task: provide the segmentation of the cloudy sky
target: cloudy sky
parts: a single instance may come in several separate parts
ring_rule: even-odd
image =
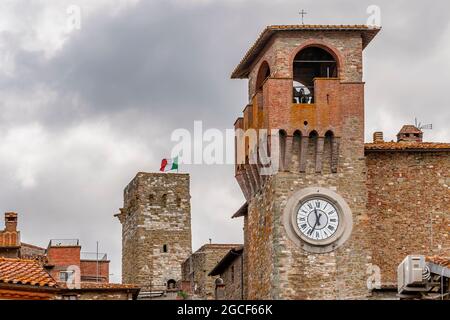
[[[80,238],[84,251],[94,251],[97,240],[101,251],[109,253],[113,281],[120,281],[121,257],[121,225],[113,216],[122,205],[122,190],[138,171],[157,171],[162,158],[170,155],[172,130],[179,128],[193,129],[194,120],[202,120],[204,128],[230,129],[247,102],[247,85],[245,80],[230,80],[230,73],[265,26],[272,24],[295,24],[300,21],[299,10],[304,9],[308,12],[305,22],[313,24],[365,24],[368,17],[366,10],[371,3],[380,6],[383,30],[365,52],[366,109],[366,140],[374,130],[381,130],[392,140],[402,124],[414,122],[415,117],[434,126],[434,130],[426,133],[426,141],[450,141],[449,121],[450,43],[449,2],[441,0],[429,2],[419,1],[367,1],[211,0],[1,0],[0,8],[0,211],[20,212],[19,223],[23,241],[45,246],[50,238]],[[229,165],[194,165],[181,167],[181,171],[191,173],[193,250],[211,238],[215,242],[242,242],[242,221],[229,218],[244,201]],[[67,20],[74,16],[66,11],[72,4],[81,8],[81,29],[68,29]]]

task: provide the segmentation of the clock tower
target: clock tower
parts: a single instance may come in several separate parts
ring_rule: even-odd
[[[249,102],[240,118],[236,120],[237,141],[236,178],[247,201],[235,216],[244,216],[244,253],[245,297],[250,299],[364,299],[368,292],[366,282],[371,261],[370,247],[366,244],[365,231],[368,227],[366,173],[364,153],[364,112],[363,51],[380,30],[366,26],[301,25],[297,26],[270,26],[266,28],[233,72],[233,79],[249,79]],[[254,131],[258,137],[265,131],[270,133],[266,142],[260,139],[252,139]],[[267,161],[263,161],[263,154],[269,154],[271,162],[271,172],[267,170]]]

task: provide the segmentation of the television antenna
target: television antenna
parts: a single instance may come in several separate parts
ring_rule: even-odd
[[[420,130],[431,130],[433,129],[433,125],[431,124],[425,124],[423,125],[420,121],[419,123],[416,117],[415,119],[415,126]]]

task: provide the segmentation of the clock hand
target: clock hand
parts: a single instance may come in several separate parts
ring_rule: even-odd
[[[319,219],[317,219],[317,210],[315,209],[316,220],[312,230],[308,233],[311,235],[313,235],[311,234],[315,231],[315,227],[316,229],[318,222],[319,224]]]
[[[317,212],[317,208],[314,209],[316,218],[316,224],[318,224],[318,226],[321,226],[320,221],[321,214],[318,214]]]

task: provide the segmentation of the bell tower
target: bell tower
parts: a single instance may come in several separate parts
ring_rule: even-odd
[[[237,143],[237,156],[241,150],[244,155],[236,159],[236,178],[247,201],[237,216],[244,216],[244,242],[245,294],[248,299],[334,299],[363,298],[367,295],[366,272],[370,264],[370,249],[365,243],[364,234],[367,218],[366,208],[367,192],[365,181],[366,169],[364,155],[364,110],[363,51],[380,30],[364,26],[301,25],[297,26],[270,26],[266,28],[233,72],[232,79],[249,79],[249,102],[240,118],[235,121],[235,130],[244,132],[243,143]],[[272,163],[279,163],[269,176],[263,170],[267,164],[260,159],[263,148],[270,156]],[[249,130],[260,133],[266,129],[270,132],[267,144],[258,139],[252,145]]]

